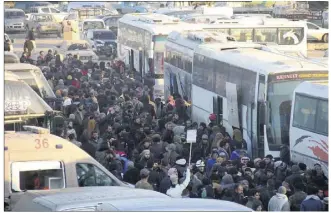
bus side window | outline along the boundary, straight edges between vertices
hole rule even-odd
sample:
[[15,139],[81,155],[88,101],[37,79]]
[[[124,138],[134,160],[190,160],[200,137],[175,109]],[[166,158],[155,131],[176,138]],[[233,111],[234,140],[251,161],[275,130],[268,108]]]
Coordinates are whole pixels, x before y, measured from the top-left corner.
[[316,123],[315,128],[317,132],[322,134],[328,136],[328,101],[324,100],[320,100],[318,103],[317,108],[317,112]]
[[92,164],[81,163],[77,163],[79,164],[76,164],[76,170],[78,183],[79,187],[98,186],[112,186],[116,185],[116,182],[112,180],[109,176],[96,166]]

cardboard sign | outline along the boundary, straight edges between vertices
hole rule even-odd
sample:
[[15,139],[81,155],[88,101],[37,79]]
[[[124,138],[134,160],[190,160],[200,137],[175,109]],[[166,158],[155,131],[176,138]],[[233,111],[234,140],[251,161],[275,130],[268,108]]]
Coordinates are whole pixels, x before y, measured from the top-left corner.
[[186,139],[187,143],[196,143],[197,131],[198,130],[187,130],[187,137]]

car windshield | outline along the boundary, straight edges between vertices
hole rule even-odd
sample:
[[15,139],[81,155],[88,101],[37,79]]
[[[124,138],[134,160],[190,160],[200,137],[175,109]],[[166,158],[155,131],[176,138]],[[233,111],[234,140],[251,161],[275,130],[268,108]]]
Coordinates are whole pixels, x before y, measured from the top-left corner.
[[5,14],[5,18],[8,19],[14,19],[21,18],[25,18],[25,13],[22,11],[6,11]]
[[38,15],[40,16],[36,16],[36,22],[51,22],[53,20],[52,17],[53,16],[47,15]]
[[74,43],[76,44],[72,44],[68,47],[68,51],[77,50],[85,50],[89,49],[89,45],[86,43]]
[[94,39],[107,40],[115,40],[116,38],[115,34],[113,32],[109,31],[103,32],[99,31],[95,31],[93,35]]
[[84,22],[84,27],[83,25],[84,30],[91,29],[104,29],[105,27],[103,23],[104,22],[96,21],[92,21],[90,22]]

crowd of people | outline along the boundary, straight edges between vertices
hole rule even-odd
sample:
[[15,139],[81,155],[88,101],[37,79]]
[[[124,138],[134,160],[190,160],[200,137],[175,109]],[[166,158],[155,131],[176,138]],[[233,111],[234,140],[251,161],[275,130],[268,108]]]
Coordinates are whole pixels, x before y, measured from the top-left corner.
[[[175,94],[167,98],[164,104],[160,98],[153,98],[153,83],[148,77],[143,79],[132,69],[126,69],[124,63],[120,61],[94,63],[90,61],[84,65],[76,55],[67,55],[64,60],[50,49],[46,55],[42,51],[38,57],[37,65],[43,66],[42,70],[49,84],[56,94],[58,100],[52,107],[56,110],[62,111],[67,124],[56,129],[55,134],[68,140],[87,152],[119,179],[145,190],[154,190],[176,198],[182,197],[227,200],[249,207],[256,211],[328,211],[328,181],[319,164],[315,165],[314,169],[308,169],[304,163],[294,164],[289,160],[289,150],[287,146],[282,147],[280,159],[276,160],[270,155],[260,158],[252,159],[246,152],[247,146],[240,129],[234,129],[233,135],[229,135],[224,127],[216,122],[216,114],[210,114],[209,123],[198,123],[190,121],[189,104],[185,97]],[[193,144],[190,158],[190,144],[186,140],[186,130],[197,130],[196,142]],[[22,62],[31,63],[23,58]]]

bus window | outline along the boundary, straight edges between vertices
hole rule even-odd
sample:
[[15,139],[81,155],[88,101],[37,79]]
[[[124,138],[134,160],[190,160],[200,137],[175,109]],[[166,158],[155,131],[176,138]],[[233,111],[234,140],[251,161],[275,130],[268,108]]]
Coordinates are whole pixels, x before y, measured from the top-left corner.
[[117,185],[115,181],[114,181],[106,174],[97,167],[95,165],[83,163],[80,163],[76,164],[76,170],[78,182],[79,187],[98,186],[113,186]]
[[316,132],[318,132],[324,135],[328,136],[328,101],[322,100],[321,99],[318,103],[317,108],[316,126]]
[[253,39],[253,28],[249,29],[238,29],[232,28],[230,31],[230,35],[234,37],[236,40],[237,41],[241,42],[252,41]]
[[314,131],[315,127],[315,122],[317,103],[317,99],[312,98],[300,95],[296,95],[295,102],[293,125],[299,128]]
[[65,187],[64,178],[64,167],[62,162],[52,161],[32,161],[28,162],[16,162],[12,163],[12,191],[36,190],[60,189]]
[[254,42],[270,42],[277,43],[277,29],[275,28],[257,28],[255,29]]

